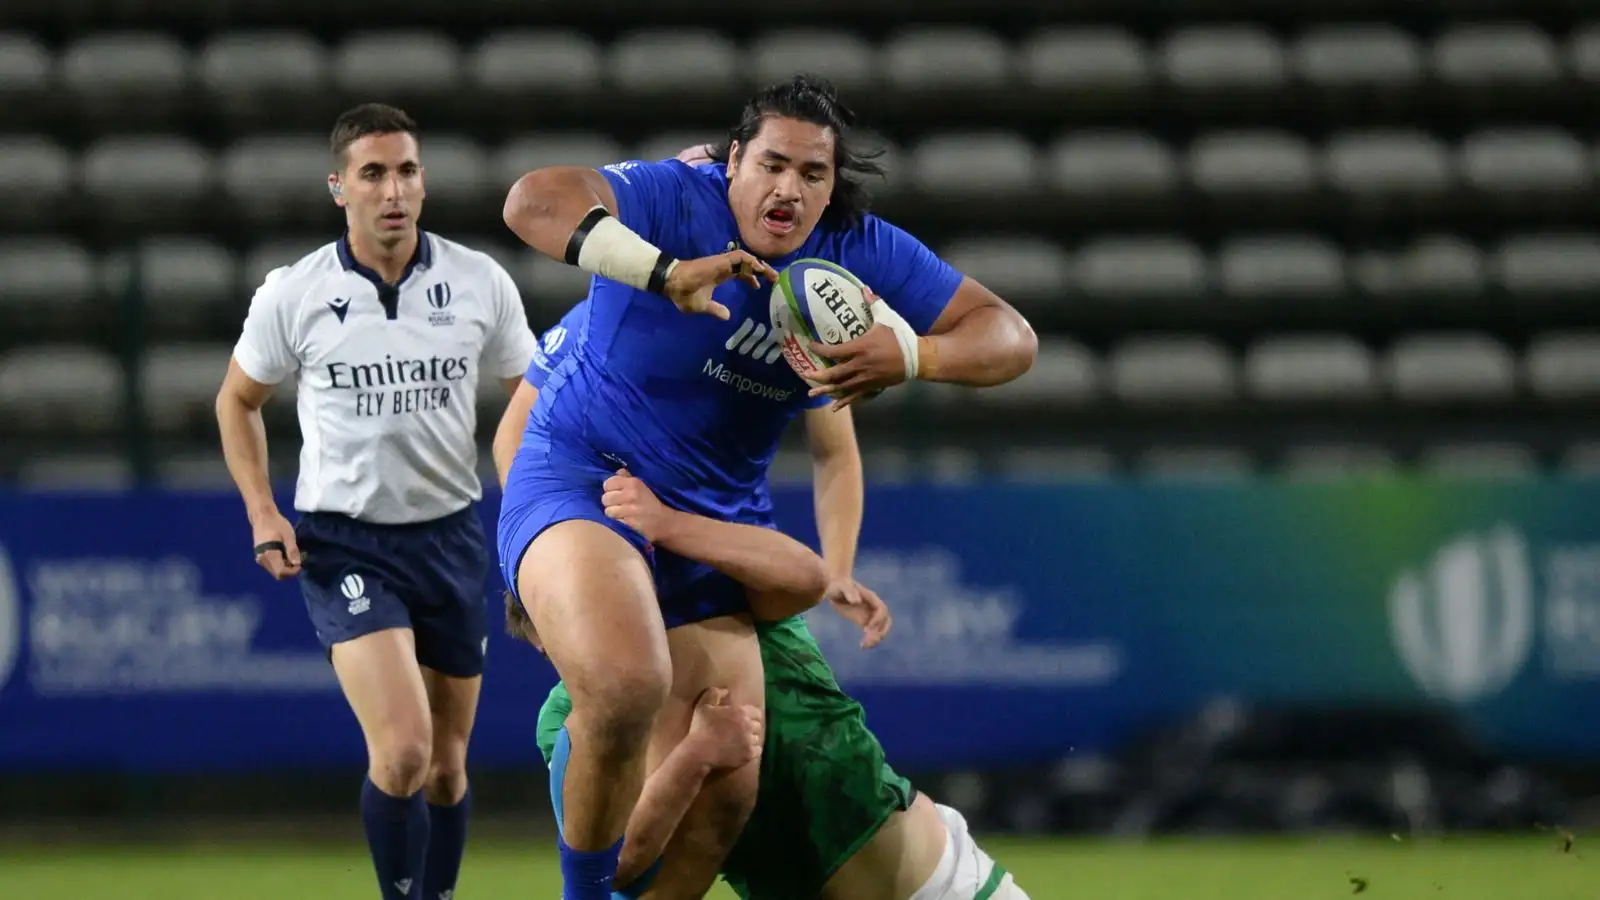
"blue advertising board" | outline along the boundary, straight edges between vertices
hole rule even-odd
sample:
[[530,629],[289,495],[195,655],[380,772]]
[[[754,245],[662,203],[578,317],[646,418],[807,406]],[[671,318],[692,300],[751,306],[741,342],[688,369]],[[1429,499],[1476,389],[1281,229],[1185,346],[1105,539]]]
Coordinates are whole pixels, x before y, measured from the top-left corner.
[[[1589,483],[1455,484],[1397,479],[1322,485],[1117,483],[1044,487],[914,486],[869,489],[857,576],[892,604],[896,625],[888,641],[868,652],[847,622],[822,609],[808,617],[843,685],[862,701],[893,762],[909,769],[980,767],[1113,750],[1148,726],[1183,715],[1216,696],[1273,702],[1446,704],[1485,745],[1512,758],[1600,760],[1600,485]],[[237,497],[226,494],[138,492],[106,495],[0,494],[0,769],[227,770],[361,763],[363,744],[291,583],[275,583],[250,559],[250,535]],[[556,676],[544,658],[494,630],[472,754],[476,766],[534,765],[533,715]],[[797,537],[814,542],[809,489],[777,490],[778,520]],[[496,574],[485,601],[500,604]]]

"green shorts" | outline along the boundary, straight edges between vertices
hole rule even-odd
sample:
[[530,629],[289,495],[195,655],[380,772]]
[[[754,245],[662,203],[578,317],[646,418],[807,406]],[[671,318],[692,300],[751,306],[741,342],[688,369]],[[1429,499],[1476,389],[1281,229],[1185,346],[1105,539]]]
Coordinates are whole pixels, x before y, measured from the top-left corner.
[[[915,795],[909,782],[887,765],[880,744],[867,728],[863,708],[840,689],[803,620],[797,617],[757,627],[765,673],[767,730],[756,809],[724,865],[723,875],[744,900],[814,900],[832,874],[864,845],[893,813],[908,809]],[[538,742],[547,761],[571,705],[564,686],[556,686],[541,711],[538,724]]]

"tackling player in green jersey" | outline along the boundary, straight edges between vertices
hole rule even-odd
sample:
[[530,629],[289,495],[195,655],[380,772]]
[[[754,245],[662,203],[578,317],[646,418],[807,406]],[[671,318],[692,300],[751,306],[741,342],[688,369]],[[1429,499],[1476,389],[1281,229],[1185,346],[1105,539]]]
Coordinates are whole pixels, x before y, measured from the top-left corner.
[[[717,770],[745,765],[760,751],[760,787],[755,810],[723,867],[724,878],[744,900],[1028,900],[1013,878],[975,843],[961,814],[922,795],[888,765],[859,705],[842,691],[797,610],[759,602],[756,597],[780,597],[785,572],[804,571],[820,562],[808,548],[771,529],[720,522],[665,507],[640,480],[621,472],[606,483],[605,507],[658,545],[713,566],[752,588],[752,611],[763,620],[757,628],[766,681],[765,723],[758,708],[729,708],[714,690],[700,699],[689,735],[649,778],[627,827],[617,878],[618,897],[695,898],[676,889],[662,853],[701,784]],[[563,685],[556,685],[540,713],[537,740],[549,765],[558,824],[566,753],[564,723],[572,705]],[[507,602],[508,629],[538,646],[538,639],[519,604]]]

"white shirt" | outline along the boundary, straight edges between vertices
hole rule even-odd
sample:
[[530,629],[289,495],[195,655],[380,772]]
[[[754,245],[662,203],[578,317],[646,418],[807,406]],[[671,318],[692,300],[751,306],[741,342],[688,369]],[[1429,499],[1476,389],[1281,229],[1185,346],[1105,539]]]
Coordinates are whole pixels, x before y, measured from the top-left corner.
[[233,356],[245,374],[259,383],[275,385],[298,372],[297,408],[303,443],[294,505],[297,510],[337,513],[380,525],[438,520],[481,499],[482,485],[477,473],[476,398],[480,375],[503,380],[524,374],[536,346],[518,291],[506,271],[486,255],[424,232],[419,234],[418,250],[397,287],[385,285],[376,273],[355,261],[344,238],[268,274],[254,296]]

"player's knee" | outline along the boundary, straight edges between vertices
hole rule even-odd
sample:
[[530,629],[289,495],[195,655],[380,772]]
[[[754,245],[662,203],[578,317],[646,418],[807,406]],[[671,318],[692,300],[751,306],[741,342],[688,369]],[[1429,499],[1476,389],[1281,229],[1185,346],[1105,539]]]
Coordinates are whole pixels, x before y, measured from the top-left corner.
[[396,736],[377,743],[371,747],[370,776],[377,787],[393,796],[409,796],[422,788],[429,775],[432,754],[429,737],[425,734]]
[[643,752],[648,743],[658,713],[666,701],[671,681],[670,661],[636,661],[602,681],[590,684],[584,691],[573,690],[573,714],[568,727],[582,732],[592,753],[603,759],[626,759]]
[[449,746],[435,747],[429,762],[424,789],[428,802],[438,805],[450,806],[459,802],[467,791],[466,748],[463,741],[459,747],[453,741]]

